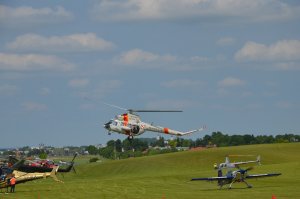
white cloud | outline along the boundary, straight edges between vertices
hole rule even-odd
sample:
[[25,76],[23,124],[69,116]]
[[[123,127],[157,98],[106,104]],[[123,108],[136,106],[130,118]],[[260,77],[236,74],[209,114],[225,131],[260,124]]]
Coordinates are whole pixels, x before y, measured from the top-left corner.
[[235,59],[238,61],[287,61],[300,60],[300,41],[298,40],[282,40],[268,46],[266,45],[254,42],[247,42],[235,55]]
[[118,63],[128,65],[132,65],[144,63],[163,62],[171,62],[176,60],[176,57],[171,55],[163,55],[155,54],[150,52],[144,51],[140,49],[134,49],[129,51],[128,51],[121,54],[121,55],[117,60]]
[[110,94],[111,93],[115,92],[117,89],[121,87],[122,83],[120,80],[115,80],[111,79],[113,80],[105,80],[101,82],[102,83],[98,85],[94,88],[89,91],[83,91],[79,93],[79,97],[80,96],[87,99],[100,99]]
[[25,6],[17,7],[17,8],[1,5],[0,6],[0,24],[3,24],[18,27],[15,25],[21,25],[22,27],[27,24],[32,24],[53,23],[58,23],[69,20],[73,18],[73,16],[70,12],[66,11],[63,7],[59,6],[54,9],[48,7],[40,8],[34,8],[29,6]]
[[[218,86],[223,88],[226,87],[234,87],[241,86],[245,85],[245,81],[242,80],[237,78],[232,77],[228,77],[218,82]],[[223,89],[222,91],[224,91]]]
[[13,95],[18,91],[18,87],[14,85],[4,84],[5,85],[0,85],[0,96],[9,96]]
[[89,79],[74,79],[69,81],[69,86],[77,88],[81,88],[86,87],[89,83],[90,82]]
[[93,7],[92,16],[96,19],[102,21],[130,21],[153,20],[189,20],[189,19],[208,22],[218,19],[223,21],[227,19],[243,21],[257,21],[282,20],[292,18],[299,17],[299,6],[292,6],[280,0],[253,0],[249,1],[241,0],[162,0],[124,0],[120,1],[112,0],[102,0]]
[[48,109],[48,107],[44,104],[33,102],[26,102],[22,104],[23,108],[28,111],[44,111]]
[[219,38],[221,39],[217,40],[216,44],[220,46],[225,46],[232,45],[235,41],[235,39],[231,37],[222,37],[224,38]]
[[193,87],[193,88],[197,87],[201,87],[205,84],[203,82],[196,80],[182,79],[178,79],[176,80],[169,81],[167,82],[163,82],[161,85],[167,88],[189,88]]
[[86,104],[79,105],[81,106],[79,108],[82,110],[94,110],[95,109],[95,105],[93,104],[86,103]]
[[196,62],[208,62],[210,59],[208,57],[200,56],[194,56],[190,58],[191,61]]
[[33,51],[56,52],[83,52],[103,50],[109,50],[113,48],[114,44],[110,42],[98,37],[93,33],[87,33],[85,34],[75,34],[63,36],[59,36],[45,37],[35,34],[28,34],[22,35],[17,37],[15,41],[7,44],[7,48],[13,50],[18,50],[24,51],[28,50],[32,52]]
[[96,88],[94,89],[92,93],[94,93],[92,94],[98,98],[101,98],[121,87],[122,84],[121,81],[117,80],[106,80],[108,81],[103,81],[101,85],[100,85]]
[[228,90],[223,87],[219,87],[221,88],[217,89],[217,94],[221,96],[228,96],[230,93]]
[[286,70],[294,71],[297,70],[300,70],[300,63],[298,62],[278,62],[280,63],[276,63],[271,66],[275,68],[275,69],[287,71]]
[[48,88],[42,88],[40,91],[40,93],[41,95],[46,96],[50,94],[51,92],[52,91]]
[[57,71],[64,71],[62,72],[70,71],[74,69],[74,65],[66,61],[55,56],[46,55],[30,54],[14,54],[0,53],[0,70],[11,71],[40,71],[44,70]]
[[278,102],[274,105],[278,108],[284,109],[288,109],[294,107],[294,104],[290,103],[292,102],[286,101],[281,101],[279,102]]

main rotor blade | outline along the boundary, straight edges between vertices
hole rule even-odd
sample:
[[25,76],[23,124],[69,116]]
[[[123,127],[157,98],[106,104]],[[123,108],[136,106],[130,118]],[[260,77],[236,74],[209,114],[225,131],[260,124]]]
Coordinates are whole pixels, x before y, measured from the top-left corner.
[[102,103],[104,104],[112,107],[115,108],[122,110],[128,111],[128,109],[121,107],[111,104],[103,102]]
[[121,107],[111,104],[107,103],[103,101],[96,101],[88,97],[84,97],[85,100],[94,101],[92,102],[100,103],[104,104],[108,106],[122,110],[128,111],[128,109]]
[[[107,103],[102,101],[98,101],[108,106],[122,110],[127,111],[130,113],[137,112],[184,112],[181,110],[147,110],[141,109],[143,110],[128,109],[112,104]],[[87,97],[84,98],[87,100],[92,100]]]
[[140,110],[128,109],[129,112],[184,112],[181,110]]

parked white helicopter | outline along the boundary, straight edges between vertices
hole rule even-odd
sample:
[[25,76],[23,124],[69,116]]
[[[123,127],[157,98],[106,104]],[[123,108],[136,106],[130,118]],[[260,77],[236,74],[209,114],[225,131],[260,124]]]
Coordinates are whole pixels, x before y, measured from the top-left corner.
[[[256,164],[260,165],[260,160],[261,162],[260,156],[261,155],[259,155],[256,160],[245,161],[239,162],[231,162],[230,163],[229,158],[230,157],[226,156],[225,161],[224,163],[220,163],[218,166],[216,162],[214,165],[214,168],[219,170],[224,169],[240,168],[239,167],[239,165],[242,165],[252,163],[258,163]],[[237,155],[240,156],[244,156],[242,155]]]
[[108,104],[107,105],[124,110],[128,111],[128,112],[121,115],[116,115],[115,118],[104,124],[104,128],[107,129],[109,134],[112,132],[116,132],[118,133],[127,135],[129,140],[132,140],[134,136],[142,135],[145,131],[149,131],[167,134],[179,136],[187,135],[195,132],[204,130],[204,127],[202,128],[189,131],[185,132],[182,132],[175,130],[170,129],[165,127],[155,126],[151,124],[147,123],[141,121],[140,117],[136,114],[134,113],[141,112],[181,112],[183,111],[173,110],[141,110],[125,109],[114,105]]

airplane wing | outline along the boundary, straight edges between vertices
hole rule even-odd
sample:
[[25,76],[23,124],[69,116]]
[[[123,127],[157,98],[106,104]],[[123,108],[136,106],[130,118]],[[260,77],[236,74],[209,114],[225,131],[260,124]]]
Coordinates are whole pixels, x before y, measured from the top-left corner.
[[281,175],[281,173],[273,173],[269,174],[258,174],[248,175],[245,177],[249,179],[254,178],[269,177],[277,176]]
[[223,176],[221,177],[213,177],[199,178],[192,178],[191,181],[195,181],[199,180],[206,181],[216,181],[220,180],[233,179],[233,177],[231,176]]

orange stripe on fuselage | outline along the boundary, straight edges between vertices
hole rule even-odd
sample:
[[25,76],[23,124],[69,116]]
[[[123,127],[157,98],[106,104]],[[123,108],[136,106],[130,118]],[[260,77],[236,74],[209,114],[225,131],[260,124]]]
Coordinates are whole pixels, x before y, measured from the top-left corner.
[[169,134],[169,129],[168,128],[164,128],[163,130],[165,134]]
[[124,125],[127,126],[128,122],[128,114],[123,114]]

